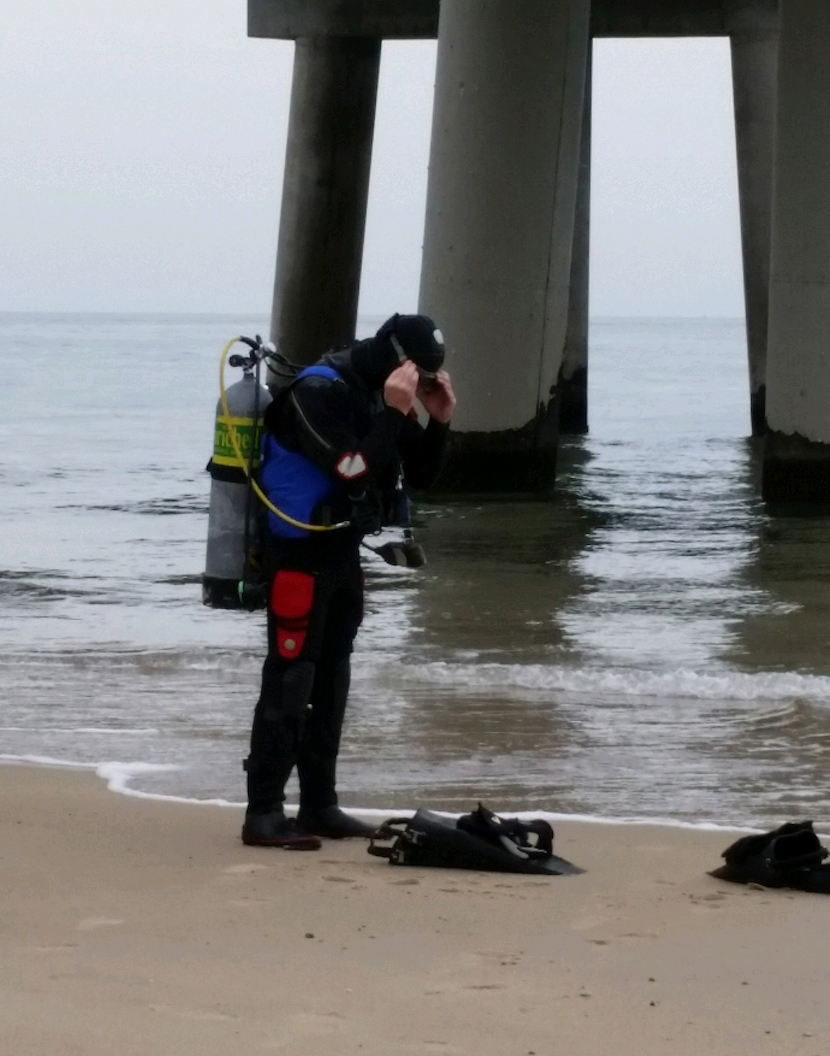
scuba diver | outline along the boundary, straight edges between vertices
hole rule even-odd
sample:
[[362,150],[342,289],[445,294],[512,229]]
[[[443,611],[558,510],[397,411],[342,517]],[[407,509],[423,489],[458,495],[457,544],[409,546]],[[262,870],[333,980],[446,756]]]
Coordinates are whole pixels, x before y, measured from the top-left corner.
[[[336,788],[336,764],[350,681],[350,654],[363,614],[363,581],[358,552],[363,536],[387,525],[408,523],[404,481],[418,489],[432,485],[441,468],[449,425],[456,403],[449,376],[443,369],[444,341],[432,319],[421,315],[394,315],[370,338],[327,354],[278,393],[265,411],[260,484],[272,505],[290,516],[295,524],[268,512],[265,561],[268,580],[268,646],[246,762],[248,803],[242,834],[244,844],[303,850],[319,850],[321,837],[371,836],[373,829],[339,809]],[[300,788],[300,805],[296,821],[283,812],[285,784],[296,765]],[[417,422],[416,399],[430,417],[425,429]]]

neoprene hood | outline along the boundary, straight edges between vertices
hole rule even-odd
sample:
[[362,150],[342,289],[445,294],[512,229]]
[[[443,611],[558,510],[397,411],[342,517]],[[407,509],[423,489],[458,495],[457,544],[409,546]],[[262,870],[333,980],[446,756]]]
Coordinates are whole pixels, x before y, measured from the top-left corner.
[[423,371],[434,375],[443,366],[445,352],[443,336],[432,319],[424,315],[404,315],[394,314],[377,332],[377,339],[387,338],[397,354],[400,361],[408,359],[415,363]]
[[347,359],[348,365],[370,388],[377,389],[381,388],[391,372],[408,358],[427,374],[434,374],[442,367],[444,359],[444,348],[443,337],[431,318],[421,315],[396,315],[386,321],[373,337],[357,342],[347,351],[342,350],[327,354],[322,360],[342,372],[344,368],[343,356]]

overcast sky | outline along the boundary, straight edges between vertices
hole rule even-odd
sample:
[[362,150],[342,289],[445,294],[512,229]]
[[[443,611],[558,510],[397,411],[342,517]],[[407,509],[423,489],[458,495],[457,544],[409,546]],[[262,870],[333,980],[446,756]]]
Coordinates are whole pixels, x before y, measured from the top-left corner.
[[[270,310],[293,49],[291,42],[247,40],[245,0],[152,0],[130,5],[101,0],[29,0],[4,13],[0,62],[0,311],[262,312]],[[599,41],[595,44],[591,308],[594,315],[737,316],[743,312],[729,50],[725,40]],[[416,309],[435,60],[435,42],[397,42],[384,44],[360,308],[369,315]]]

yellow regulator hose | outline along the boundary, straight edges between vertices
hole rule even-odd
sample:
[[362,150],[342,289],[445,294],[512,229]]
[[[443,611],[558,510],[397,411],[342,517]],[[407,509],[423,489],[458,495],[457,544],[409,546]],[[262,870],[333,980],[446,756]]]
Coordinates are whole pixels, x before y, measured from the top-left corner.
[[[227,357],[231,349],[241,338],[235,337],[229,341],[222,351],[220,362],[220,400],[230,439],[237,461],[248,479],[253,491],[268,510],[287,523],[297,528],[314,532],[323,532],[349,527],[348,521],[328,526],[308,524],[293,518],[276,507],[268,498],[250,473],[248,465],[243,455],[237,432],[229,411],[224,380]],[[254,422],[253,442],[256,441],[258,423]]]

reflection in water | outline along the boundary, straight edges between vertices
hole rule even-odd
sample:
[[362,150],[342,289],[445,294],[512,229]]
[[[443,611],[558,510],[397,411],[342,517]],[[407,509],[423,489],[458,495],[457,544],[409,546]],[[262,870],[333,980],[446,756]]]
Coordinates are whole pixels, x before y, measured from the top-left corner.
[[588,471],[572,484],[585,505],[604,512],[607,522],[596,530],[576,562],[588,585],[578,601],[560,616],[574,647],[613,664],[634,667],[698,668],[720,657],[732,639],[734,620],[745,612],[745,597],[736,576],[750,557],[752,542],[752,494],[745,481],[742,447],[731,440],[698,443],[694,465],[690,466],[685,445],[641,441],[635,455],[625,444],[599,445]]
[[[499,809],[530,807],[605,815],[764,823],[803,815],[830,822],[830,795],[825,778],[830,750],[830,546],[827,521],[770,519],[757,495],[757,453],[749,442],[743,329],[730,321],[606,321],[591,327],[591,437],[563,443],[558,497],[552,502],[457,501],[419,506],[417,528],[430,562],[419,572],[393,569],[367,556],[367,613],[354,658],[354,686],[340,769],[343,802],[394,809],[421,804],[469,809],[479,798]],[[229,332],[262,332],[265,319],[0,317],[0,351],[39,377],[39,400],[29,400],[29,378],[10,370],[9,411],[0,421],[0,444],[8,451],[25,435],[27,458],[0,468],[0,492],[6,527],[0,590],[0,755],[36,755],[91,763],[113,761],[170,766],[135,778],[139,788],[170,794],[242,800],[246,742],[264,648],[262,615],[207,611],[199,603],[208,480],[204,472],[214,411],[216,357]]]
[[[431,576],[417,591],[411,631],[417,644],[401,651],[405,669],[385,676],[387,689],[396,691],[406,719],[396,728],[395,780],[380,785],[378,800],[421,801],[462,810],[477,795],[514,806],[603,814],[759,822],[790,814],[830,818],[830,797],[822,776],[830,743],[830,679],[827,675],[826,573],[830,560],[826,526],[813,521],[771,525],[755,489],[757,451],[742,439],[686,439],[683,443],[574,441],[566,452],[565,493],[553,504],[453,506],[424,511]],[[775,662],[775,647],[784,658],[796,652],[780,629],[790,627],[807,662],[798,666]],[[777,645],[763,639],[763,626],[771,624]],[[812,630],[801,635],[802,619]]]
[[[663,814],[668,800],[674,816],[717,816],[720,775],[706,773],[707,733],[722,725],[722,700],[735,692],[754,698],[766,690],[752,681],[739,685],[721,659],[749,602],[738,578],[751,555],[752,520],[742,444],[704,445],[695,472],[678,473],[664,450],[659,474],[652,471],[658,452],[642,442],[635,456],[623,446],[575,441],[566,453],[565,495],[552,504],[463,505],[423,512],[431,572],[415,594],[411,649],[403,648],[404,670],[386,674],[386,691],[395,687],[405,717],[394,734],[395,783],[381,786],[380,801],[396,789],[403,802],[427,796],[431,803],[459,807],[478,794],[517,806],[543,806],[556,810],[626,814]],[[354,759],[362,772],[369,760]]]
[[[492,690],[475,677],[483,662],[506,665],[511,672],[524,665],[548,664],[562,652],[562,634],[554,616],[581,583],[570,569],[591,519],[569,500],[552,503],[460,503],[420,509],[420,535],[430,557],[426,570],[413,578],[410,589],[411,609],[405,640],[385,663],[379,658],[370,615],[360,640],[351,724],[341,774],[372,774],[373,783],[363,782],[359,801],[403,806],[416,800],[446,807],[469,802],[477,793],[504,802],[524,798],[536,781],[547,796],[550,783],[540,778],[547,765],[543,755],[566,742],[562,717],[546,698],[510,685]],[[370,611],[385,626],[388,592],[375,593]],[[407,609],[395,596],[396,616]],[[450,675],[444,684],[435,677],[443,670]],[[359,676],[367,668],[373,672],[373,681]],[[464,671],[474,672],[467,686]]]

